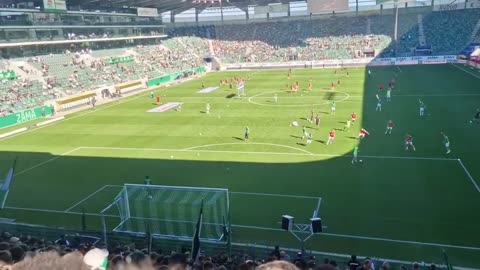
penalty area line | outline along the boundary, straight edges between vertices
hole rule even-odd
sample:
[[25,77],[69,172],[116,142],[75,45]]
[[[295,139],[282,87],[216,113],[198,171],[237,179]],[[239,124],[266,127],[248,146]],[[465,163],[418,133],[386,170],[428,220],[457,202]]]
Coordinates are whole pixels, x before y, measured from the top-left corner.
[[104,185],[104,186],[98,189],[94,192],[89,195],[70,207],[65,210],[64,211],[64,212],[68,212],[70,211],[79,205],[90,199],[90,198],[94,196],[98,193],[102,191],[106,188],[107,188],[111,187],[108,185]]
[[45,161],[39,163],[33,166],[23,170],[16,173],[15,172],[15,176],[17,176],[34,169],[51,162],[55,161],[55,160],[65,156],[74,152],[81,149],[81,147],[78,147],[74,149],[64,153],[60,155],[49,159]]
[[[279,155],[294,156],[317,157],[337,157],[352,158],[352,155],[319,154],[311,153],[300,153],[278,152],[249,151],[218,150],[214,150],[186,149],[176,149],[154,148],[123,147],[107,147],[87,146],[83,146],[78,149],[107,150],[134,151],[149,151],[189,153],[215,153],[238,154],[246,154],[269,155]],[[420,160],[443,161],[457,161],[457,159],[453,158],[422,157],[404,156],[392,156],[362,155],[361,158],[380,159],[392,159],[415,160]],[[250,143],[245,143],[246,146]]]
[[480,188],[475,180],[471,175],[461,160],[462,159],[457,159],[459,163],[470,180],[478,192],[480,192]]
[[309,199],[313,199],[318,200],[320,197],[307,196],[299,195],[278,194],[263,193],[259,193],[241,192],[229,191],[229,194],[243,195],[262,196],[279,197],[290,198]]

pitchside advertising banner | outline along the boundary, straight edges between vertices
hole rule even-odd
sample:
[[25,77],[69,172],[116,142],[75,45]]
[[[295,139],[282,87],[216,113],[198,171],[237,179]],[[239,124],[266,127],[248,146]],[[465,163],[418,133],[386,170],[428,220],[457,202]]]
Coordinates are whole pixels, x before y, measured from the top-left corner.
[[138,7],[137,10],[137,15],[143,17],[157,17],[158,15],[158,10],[155,8],[144,8]]
[[66,12],[67,9],[65,0],[43,0],[43,11],[54,12]]
[[288,5],[284,4],[274,4],[276,5],[259,6],[255,6],[254,11],[256,15],[258,14],[275,13],[288,12]]
[[480,8],[480,0],[469,0],[467,4],[467,8]]
[[307,9],[308,13],[314,13],[312,14],[321,13],[336,11],[340,11],[349,10],[349,0],[307,0]]
[[436,11],[443,11],[456,10],[465,9],[465,1],[461,1],[443,0],[435,0],[434,3],[433,10]]
[[0,117],[0,128],[3,128],[15,125],[33,120],[51,115],[52,113],[51,108],[48,106],[42,106],[35,108],[26,110],[7,115],[4,117]]
[[371,66],[378,66],[399,65],[406,65],[429,64],[436,64],[453,63],[457,62],[457,55],[446,55],[444,56],[421,56],[409,57],[387,58],[381,58],[375,59],[368,64]]

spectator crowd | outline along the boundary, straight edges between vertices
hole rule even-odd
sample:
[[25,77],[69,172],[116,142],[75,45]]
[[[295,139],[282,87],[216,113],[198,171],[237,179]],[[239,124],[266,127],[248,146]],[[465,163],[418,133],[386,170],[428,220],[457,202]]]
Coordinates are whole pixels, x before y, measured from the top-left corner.
[[240,254],[228,256],[226,252],[215,254],[200,254],[196,260],[192,259],[189,250],[178,252],[168,252],[160,250],[149,251],[145,248],[138,248],[133,243],[125,244],[115,243],[106,248],[100,244],[94,245],[88,241],[83,241],[81,234],[67,237],[62,236],[55,241],[51,241],[26,235],[15,236],[7,232],[2,232],[0,236],[0,269],[27,270],[64,270],[103,269],[92,267],[99,259],[106,258],[108,263],[108,270],[124,269],[134,270],[138,269],[153,270],[165,270],[169,269],[182,270],[252,270],[256,269],[263,270],[273,269],[302,270],[391,270],[395,269],[402,270],[435,270],[437,266],[416,263],[394,267],[389,262],[368,258],[360,260],[353,254],[350,259],[339,262],[326,258],[319,260],[314,256],[301,251],[293,255],[282,250],[277,246],[263,258],[259,259],[245,254]]
[[[414,11],[401,11],[397,22],[398,38],[397,42],[392,42],[395,28],[395,16],[391,14],[362,16],[343,15],[303,20],[260,22],[255,23],[178,27],[168,29],[169,38],[162,40],[137,41],[129,47],[115,48],[118,44],[112,43],[106,48],[90,49],[85,47],[64,49],[62,53],[53,53],[27,57],[14,58],[7,61],[0,60],[0,71],[6,71],[19,62],[28,64],[17,65],[26,75],[16,79],[5,79],[0,82],[0,114],[6,114],[43,105],[45,101],[76,94],[106,86],[139,79],[148,79],[189,70],[204,65],[204,59],[213,55],[227,63],[250,62],[277,62],[359,58],[374,54],[383,57],[389,57],[413,55],[420,39],[420,24],[423,30],[422,39],[426,41],[433,53],[446,54],[456,54],[466,46],[472,37],[480,37],[480,32],[475,36],[473,32],[480,19],[480,13],[475,9],[436,12]],[[132,60],[111,63],[106,60],[111,57],[119,58],[125,56]],[[80,38],[74,33],[68,33],[68,39]],[[102,35],[91,33],[91,37]],[[154,31],[149,34],[159,34]]]

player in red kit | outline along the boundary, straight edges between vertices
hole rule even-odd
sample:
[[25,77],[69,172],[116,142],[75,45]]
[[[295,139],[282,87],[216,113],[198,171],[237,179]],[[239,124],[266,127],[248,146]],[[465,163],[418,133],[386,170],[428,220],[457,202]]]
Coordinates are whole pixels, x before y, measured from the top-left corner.
[[380,91],[384,89],[384,84],[382,83],[380,83],[378,87],[379,92]]
[[410,145],[412,147],[413,151],[416,151],[415,147],[413,143],[413,137],[409,134],[407,134],[406,137],[405,141],[406,145],[405,151],[406,150],[408,150]]
[[357,139],[363,139],[366,135],[370,135],[368,131],[366,131],[363,127],[360,131],[359,135],[358,135]]
[[326,145],[332,144],[334,140],[335,136],[335,131],[333,128],[329,133],[329,137],[327,141]]
[[352,125],[355,123],[357,116],[357,115],[354,111],[351,115]]
[[390,134],[391,134],[394,126],[394,124],[392,120],[389,120],[388,124],[387,122],[387,128],[385,132],[385,135]]

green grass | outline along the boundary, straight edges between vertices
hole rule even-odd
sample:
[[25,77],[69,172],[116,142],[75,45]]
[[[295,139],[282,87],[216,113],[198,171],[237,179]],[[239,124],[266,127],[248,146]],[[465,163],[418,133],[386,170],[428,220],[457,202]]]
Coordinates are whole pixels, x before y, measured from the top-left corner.
[[[233,192],[265,193],[322,197],[320,213],[328,234],[316,235],[305,244],[308,249],[416,261],[441,261],[441,250],[446,249],[453,264],[474,267],[480,265],[480,237],[478,233],[480,194],[456,159],[460,157],[474,179],[480,179],[480,168],[475,166],[479,150],[477,140],[480,126],[468,123],[479,103],[478,78],[452,65],[401,67],[392,103],[384,103],[383,112],[375,112],[378,82],[388,82],[398,70],[394,67],[372,68],[373,78],[366,78],[364,68],[349,69],[350,77],[346,78],[341,70],[337,76],[332,70],[293,70],[292,81],[299,80],[303,89],[312,77],[314,88],[313,92],[285,93],[286,71],[254,71],[212,73],[202,79],[206,86],[217,86],[220,79],[236,76],[251,76],[246,85],[247,97],[240,99],[228,97],[236,92],[224,86],[210,94],[197,94],[201,84],[198,80],[158,91],[164,102],[184,102],[181,112],[146,113],[155,106],[146,94],[133,97],[89,111],[73,114],[64,121],[0,141],[0,167],[5,173],[14,157],[18,156],[17,175],[12,185],[6,208],[0,215],[25,222],[78,228],[81,222],[72,212],[97,213],[111,202],[124,183],[142,183],[145,175],[149,175],[155,184],[227,188]],[[281,214],[291,214],[300,223],[307,222],[316,205],[316,200],[232,193],[230,199],[234,242],[241,242],[298,247],[299,243],[292,235],[277,230]],[[359,144],[363,162],[352,166],[350,156],[360,127],[365,127],[371,134]],[[360,116],[349,132],[338,131],[334,145],[324,145],[331,128],[342,129],[353,110]],[[301,127],[289,127],[294,119],[313,133],[314,142],[306,147],[301,139]],[[406,133],[412,133],[417,151],[404,151],[404,137]],[[302,118],[308,118],[311,108],[322,117],[319,129]],[[441,130],[450,136],[453,152],[447,156],[442,144]],[[418,98],[426,102],[428,117],[418,117]],[[394,134],[384,135],[386,123],[390,118],[395,122]],[[40,213],[11,207],[57,210],[63,213]],[[245,125],[250,127],[250,142],[242,142]],[[88,218],[88,227],[100,226],[99,218]],[[330,82],[339,80],[341,84],[335,92],[329,91]],[[337,115],[331,115],[329,103],[337,101]],[[213,106],[210,115],[202,113],[207,102]],[[106,185],[110,185],[83,202],[78,203]],[[437,244],[471,247],[478,249],[441,246]],[[273,104],[274,91],[278,96],[278,104]],[[385,240],[366,239],[357,237],[380,238]],[[116,220],[108,220],[111,226],[115,225]]]

